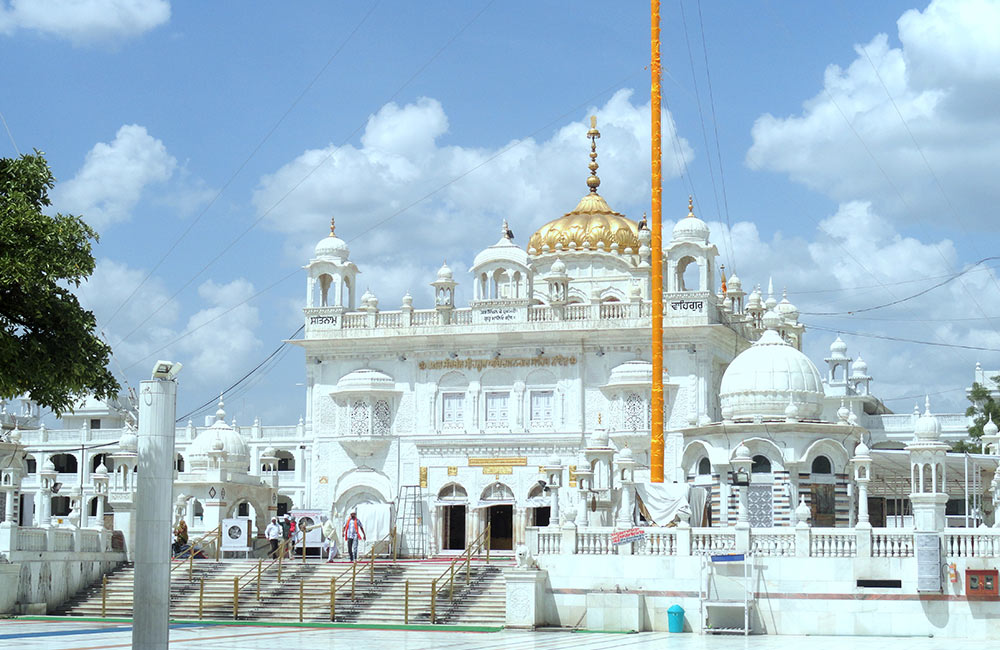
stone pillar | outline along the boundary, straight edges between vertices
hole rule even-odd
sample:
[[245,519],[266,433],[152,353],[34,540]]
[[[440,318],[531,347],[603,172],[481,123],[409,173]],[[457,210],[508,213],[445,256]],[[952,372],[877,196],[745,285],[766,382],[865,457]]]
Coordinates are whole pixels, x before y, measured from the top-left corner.
[[559,508],[559,486],[550,486],[550,526],[559,524],[560,511]]
[[800,494],[800,502],[794,512],[797,521],[795,533],[795,557],[810,557],[810,529],[808,521],[811,514],[810,508],[805,502],[805,496]]
[[141,382],[139,394],[139,418],[138,483],[136,496],[135,602],[145,605],[135,609],[131,647],[141,650],[166,650],[168,646],[169,584],[174,448],[177,384],[173,379],[153,379]]
[[13,517],[14,511],[14,490],[13,486],[5,486],[4,488],[5,496],[4,494],[5,504],[4,519],[3,524],[7,526],[13,526],[15,522]]

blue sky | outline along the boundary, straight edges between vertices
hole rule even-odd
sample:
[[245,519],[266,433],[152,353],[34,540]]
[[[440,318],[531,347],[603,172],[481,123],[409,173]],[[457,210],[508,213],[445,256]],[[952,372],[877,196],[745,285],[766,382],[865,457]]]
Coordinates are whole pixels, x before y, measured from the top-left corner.
[[[79,293],[116,349],[116,369],[134,385],[158,357],[184,361],[179,416],[210,399],[254,367],[300,325],[305,276],[300,269],[333,214],[367,285],[390,310],[409,289],[418,307],[431,305],[429,283],[444,258],[461,276],[478,250],[494,242],[501,218],[507,218],[522,245],[536,228],[572,208],[586,189],[586,117],[598,115],[601,191],[614,208],[636,218],[649,207],[648,4],[593,2],[311,2],[226,5],[148,0],[0,1],[0,48],[4,64],[0,110],[11,133],[0,132],[0,157],[35,148],[45,151],[58,180],[54,209],[84,215],[101,233],[98,272]],[[921,297],[853,316],[808,313],[853,311],[906,298],[989,256],[996,247],[1000,121],[995,109],[1000,90],[1000,5],[996,2],[701,3],[688,0],[663,4],[664,91],[670,115],[665,150],[665,227],[685,213],[687,194],[694,192],[697,213],[710,223],[724,263],[749,285],[774,281],[804,313],[807,352],[821,366],[835,330],[868,362],[876,392],[902,413],[928,391],[935,411],[958,410],[976,361],[1000,369],[999,283],[989,262]],[[226,406],[241,421],[294,422],[304,409],[302,354],[287,349]],[[858,334],[917,339],[941,346],[880,340]]]

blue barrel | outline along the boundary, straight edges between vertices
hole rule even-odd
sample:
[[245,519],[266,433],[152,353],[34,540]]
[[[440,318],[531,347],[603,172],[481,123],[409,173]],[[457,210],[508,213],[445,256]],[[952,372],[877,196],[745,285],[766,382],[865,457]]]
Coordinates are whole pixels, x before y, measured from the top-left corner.
[[668,631],[671,633],[679,633],[683,632],[684,626],[684,618],[685,610],[679,605],[675,604],[668,609]]

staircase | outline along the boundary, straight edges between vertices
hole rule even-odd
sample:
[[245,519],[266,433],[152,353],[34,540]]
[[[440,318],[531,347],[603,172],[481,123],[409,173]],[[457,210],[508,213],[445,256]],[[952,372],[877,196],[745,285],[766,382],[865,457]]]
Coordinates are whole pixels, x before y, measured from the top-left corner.
[[[435,613],[436,624],[458,625],[503,626],[505,618],[505,585],[501,568],[512,564],[511,558],[498,558],[490,563],[474,558],[471,562],[467,583],[464,564],[456,567],[452,597],[449,572],[443,580],[438,578],[449,566],[450,559],[438,558],[418,561],[377,562],[373,574],[369,565],[357,569],[354,576],[354,595],[351,589],[352,566],[349,562],[291,561],[283,564],[280,582],[275,566],[261,574],[259,600],[257,594],[257,562],[252,560],[195,560],[189,576],[188,565],[179,566],[171,573],[170,594],[170,617],[182,620],[233,620],[234,579],[242,576],[236,613],[238,620],[285,622],[331,622],[330,580],[336,579],[335,622],[366,624],[403,624],[405,617],[410,624],[430,624],[431,580],[438,579]],[[126,565],[108,575],[103,614],[108,618],[132,618],[134,567]],[[96,582],[78,593],[52,613],[59,615],[97,617],[102,616],[102,583]],[[408,584],[408,615],[404,614]]]

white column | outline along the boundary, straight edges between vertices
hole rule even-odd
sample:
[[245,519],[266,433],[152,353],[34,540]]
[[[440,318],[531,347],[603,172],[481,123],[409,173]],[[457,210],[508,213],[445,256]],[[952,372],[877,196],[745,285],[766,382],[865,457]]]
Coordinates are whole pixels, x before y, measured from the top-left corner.
[[132,639],[132,647],[139,650],[166,650],[168,646],[169,586],[174,448],[177,383],[173,380],[147,380],[140,383],[139,400],[138,482],[136,495],[135,602],[144,605],[135,609]]
[[5,513],[4,522],[12,526],[14,522],[13,515],[13,508],[14,500],[13,502],[14,491],[13,486],[9,488],[5,489]]
[[867,479],[858,479],[857,482],[859,495],[858,496],[858,525],[869,525],[869,516],[867,498]]
[[559,486],[550,486],[550,526],[557,525],[559,524],[559,518],[560,514],[559,509]]

